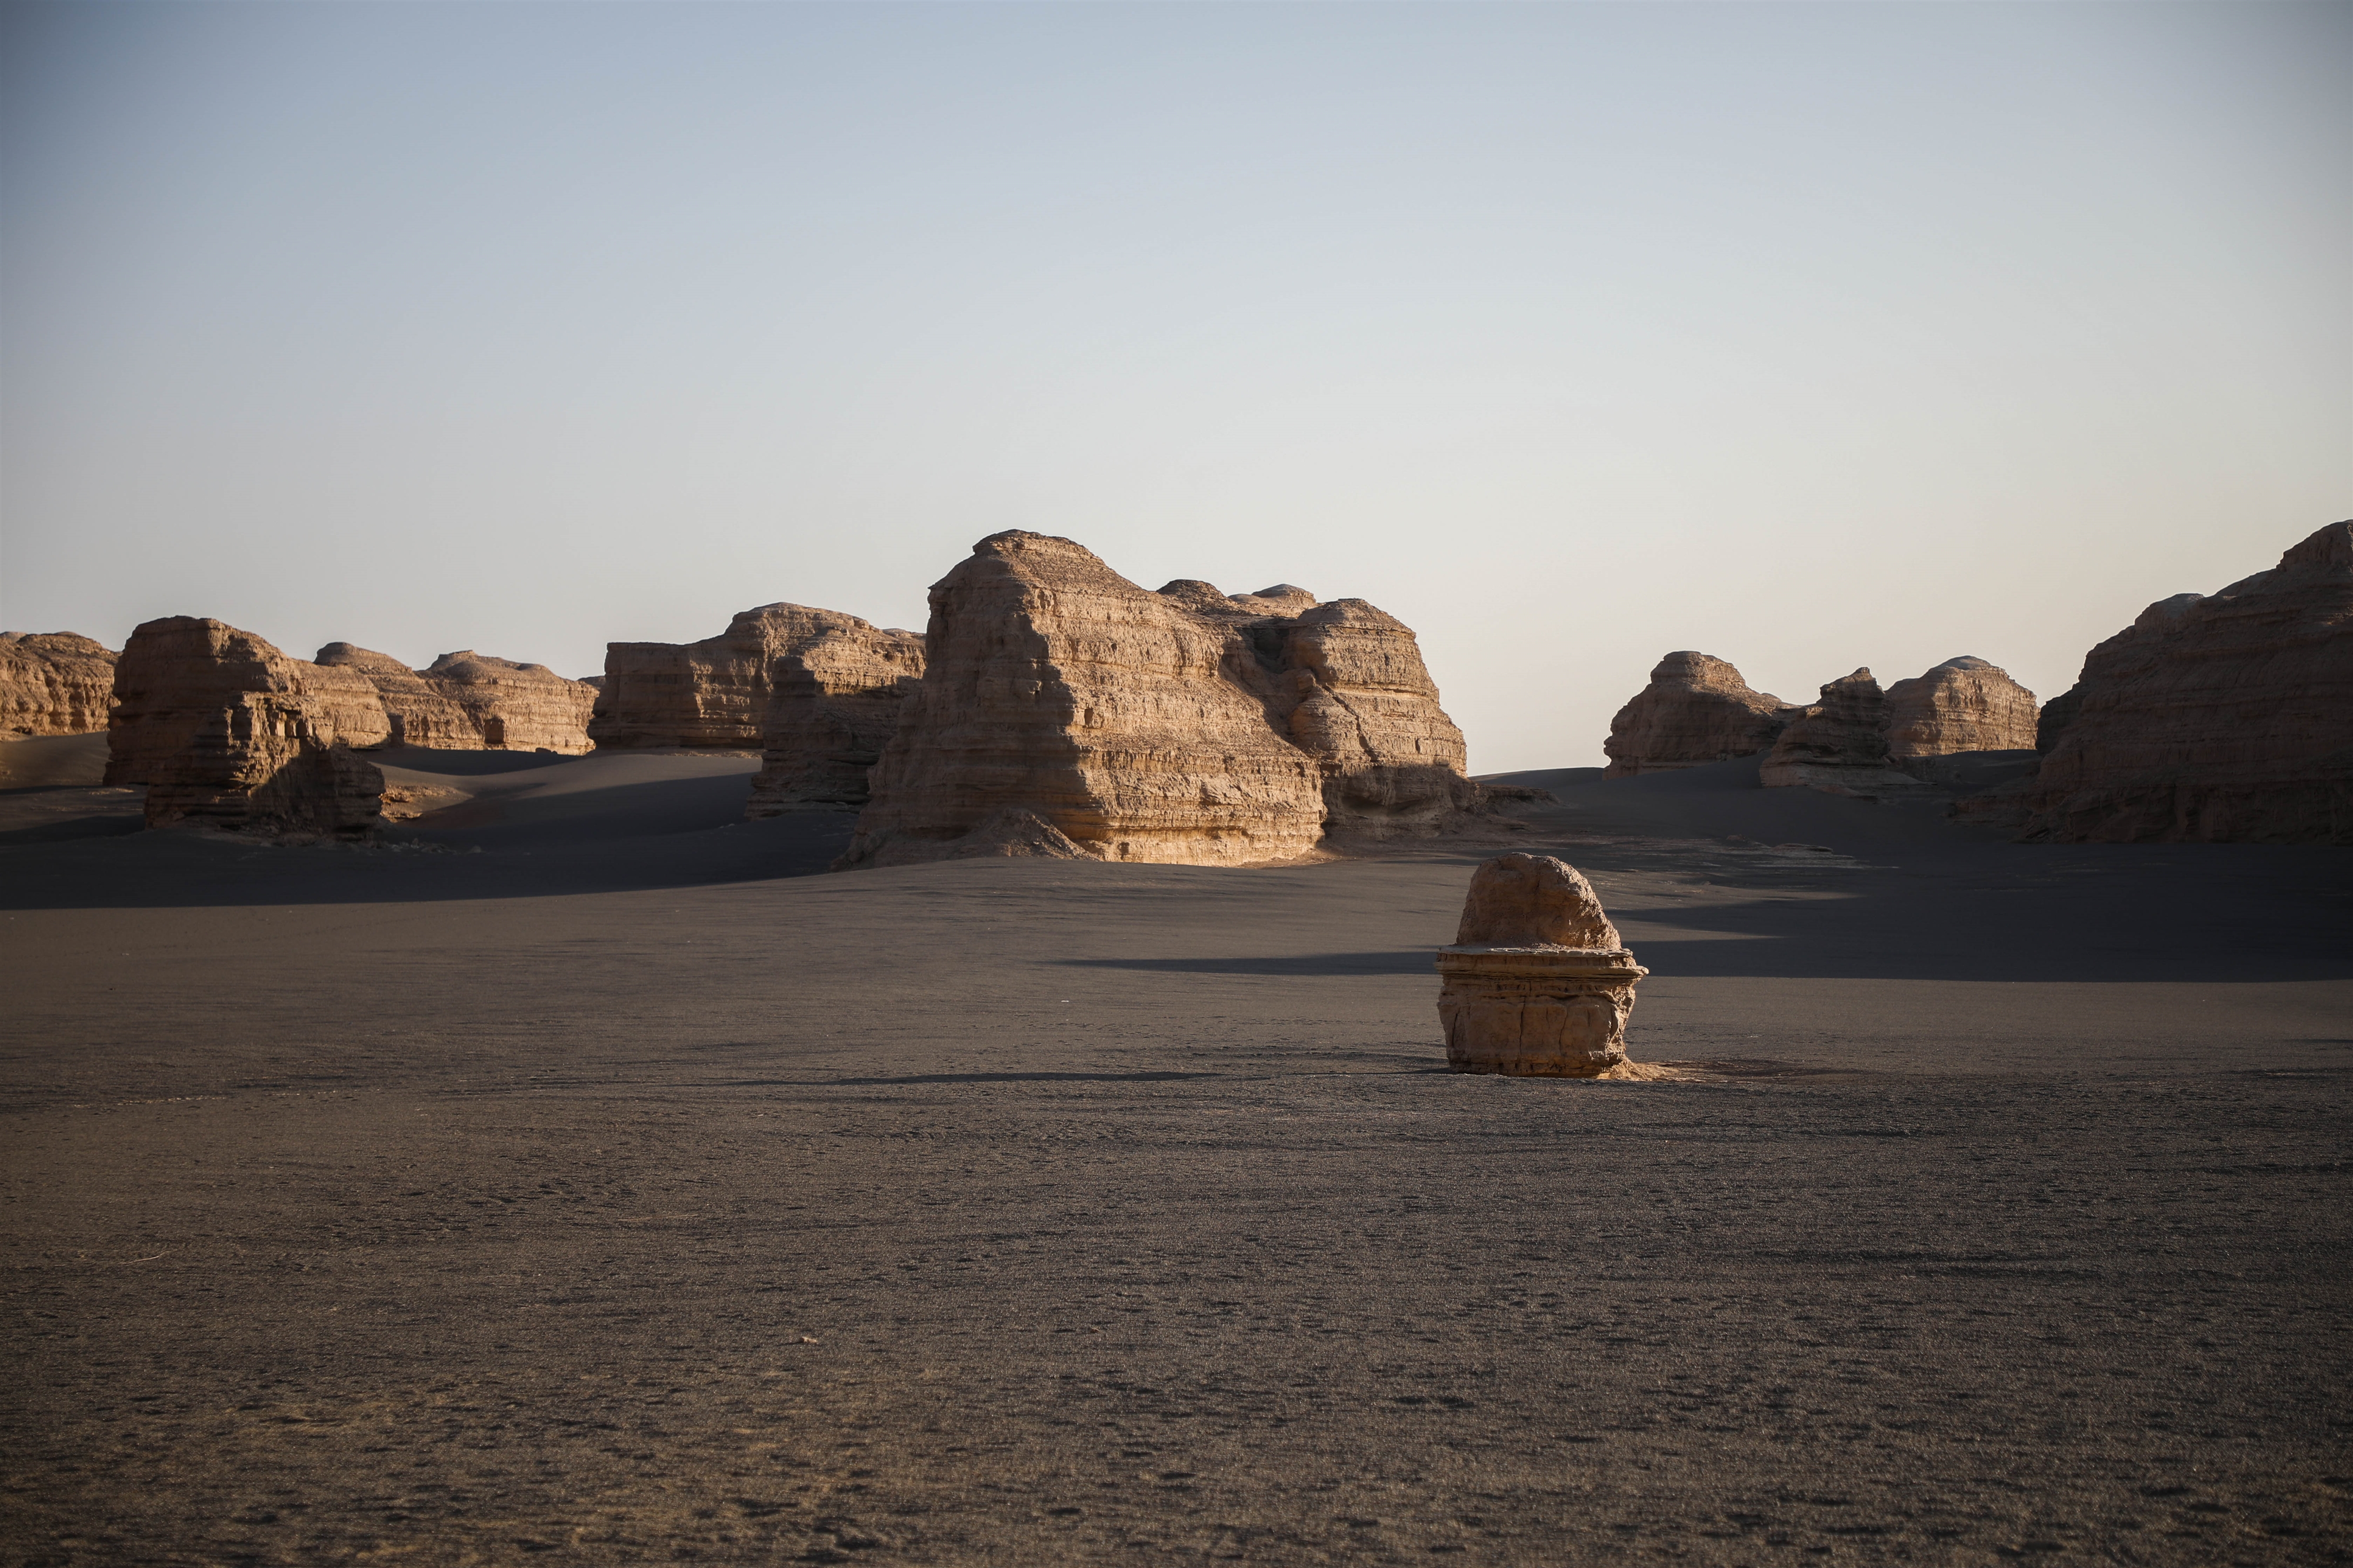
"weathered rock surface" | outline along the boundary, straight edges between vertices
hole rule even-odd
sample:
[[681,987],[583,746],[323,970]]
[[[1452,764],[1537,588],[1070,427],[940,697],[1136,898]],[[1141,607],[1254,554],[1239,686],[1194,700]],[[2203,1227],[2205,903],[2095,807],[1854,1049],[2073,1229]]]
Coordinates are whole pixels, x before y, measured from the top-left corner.
[[1624,1033],[1638,981],[1648,972],[1634,961],[1583,876],[1557,858],[1521,853],[1489,859],[1473,875],[1455,944],[1440,950],[1436,960],[1442,980],[1439,1006],[1450,1065],[1457,1071],[1528,1076],[1596,1078],[1627,1073]]
[[928,668],[873,776],[873,795],[843,864],[885,864],[976,853],[1077,853],[1100,858],[1186,864],[1253,863],[1300,857],[1326,836],[1385,837],[1435,830],[1478,803],[1459,730],[1443,714],[1409,628],[1360,600],[1317,601],[1289,584],[1235,597],[1192,579],[1148,593],[1071,541],[1015,531],[990,537],[933,590]]
[[509,661],[465,650],[441,656],[426,671],[414,670],[389,656],[339,641],[321,647],[314,662],[322,667],[352,670],[364,677],[375,689],[386,710],[394,744],[439,750],[543,750],[575,755],[589,749],[586,727],[595,689],[556,675],[543,666]]
[[1889,756],[1897,762],[1965,752],[2031,750],[2035,744],[2038,706],[2033,693],[2012,680],[2003,669],[1973,656],[1957,656],[1919,676],[1896,682],[1885,690]]
[[1767,751],[1800,710],[1769,694],[1751,690],[1732,663],[1703,653],[1686,650],[1668,653],[1651,671],[1650,684],[1617,712],[1603,750],[1609,760],[1604,777],[1623,777],[1713,763]]
[[378,819],[383,774],[353,751],[390,741],[392,727],[375,686],[360,669],[325,667],[290,658],[264,640],[213,619],[167,616],[138,626],[117,662],[107,784],[147,784],[146,820],[153,827],[189,820],[230,829],[259,828],[351,836],[365,832]]
[[0,741],[105,731],[111,705],[115,653],[96,640],[72,633],[31,634],[0,633]]
[[875,629],[855,616],[779,602],[739,613],[720,635],[691,644],[608,643],[606,668],[587,729],[597,748],[762,749],[779,660],[839,627]]
[[2326,526],[2284,553],[2278,565],[2207,596],[2182,594],[2153,605],[2130,626],[2090,650],[2073,700],[2073,720],[2046,730],[2042,765],[2024,795],[2026,837],[2065,841],[2201,841],[2353,843],[2353,521]]
[[1014,531],[988,537],[932,590],[926,672],[873,773],[873,793],[843,863],[888,864],[985,851],[1032,817],[1093,858],[1187,864],[1250,863],[1299,858],[1322,837],[1321,773],[1315,760],[1281,737],[1269,716],[1272,682],[1234,625],[1128,583],[1082,547],[1062,539]]
[[856,616],[813,611],[828,617],[818,631],[779,655],[769,675],[771,696],[765,723],[763,765],[753,782],[747,815],[758,818],[797,810],[856,810],[870,799],[869,774],[896,731],[906,701],[923,676],[924,639],[912,632],[875,627]]
[[1767,787],[1810,787],[1827,793],[1877,799],[1923,795],[1928,787],[1889,765],[1888,713],[1886,697],[1866,667],[1820,688],[1820,702],[1807,708],[1783,730],[1760,768],[1760,782]]

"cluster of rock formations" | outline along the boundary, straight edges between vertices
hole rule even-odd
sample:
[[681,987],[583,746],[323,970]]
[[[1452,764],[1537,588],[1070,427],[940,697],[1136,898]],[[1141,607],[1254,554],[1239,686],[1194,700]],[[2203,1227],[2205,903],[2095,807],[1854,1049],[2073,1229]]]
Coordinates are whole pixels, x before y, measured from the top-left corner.
[[1597,1078],[1629,1075],[1624,1030],[1633,1005],[1635,985],[1649,972],[1634,961],[1584,877],[1557,858],[1521,853],[1488,860],[1473,875],[1454,944],[1439,950],[1436,962],[1442,980],[1439,1008],[1450,1065],[1457,1071],[1519,1076]]
[[177,616],[137,626],[114,667],[107,784],[146,786],[146,820],[152,827],[189,821],[227,829],[259,829],[351,837],[373,827],[381,814],[384,776],[361,752],[401,743],[439,749],[586,750],[585,724],[592,689],[538,667],[463,652],[447,655],[424,672],[346,643],[330,644],[316,662],[293,658],[255,635],[208,618]]
[[973,855],[1036,854],[1176,864],[1243,864],[1301,858],[1329,835],[1379,837],[1433,830],[1477,802],[1460,732],[1441,710],[1410,630],[1362,600],[1324,602],[1289,584],[1235,597],[1193,579],[1147,592],[1070,540],[1013,530],[989,537],[932,590],[926,666],[871,776],[871,794],[842,864],[893,864]]
[[2183,594],[2152,604],[2131,626],[2090,650],[2077,685],[2044,709],[2039,769],[2031,778],[1963,805],[1963,814],[2017,826],[2024,837],[2062,841],[2203,841],[2353,843],[2353,521],[2323,528],[2284,552],[2277,565],[2208,595]]
[[71,633],[29,634],[0,633],[0,741],[105,731],[111,705],[116,655],[100,642]]
[[1923,794],[1936,758],[2032,748],[2038,710],[2033,695],[1988,661],[1964,655],[1883,691],[1867,668],[1821,686],[1816,704],[1799,706],[1751,689],[1730,662],[1686,650],[1668,655],[1654,669],[1649,685],[1617,713],[1604,751],[1610,759],[1605,777],[1625,777],[1761,754],[1760,779],[1767,786],[1800,786],[1873,799]]
[[897,687],[902,676],[922,674],[923,647],[915,634],[876,628],[853,616],[779,602],[741,612],[715,637],[687,644],[610,643],[587,733],[601,749],[764,750],[777,687],[791,685],[806,699],[812,680],[822,697]]

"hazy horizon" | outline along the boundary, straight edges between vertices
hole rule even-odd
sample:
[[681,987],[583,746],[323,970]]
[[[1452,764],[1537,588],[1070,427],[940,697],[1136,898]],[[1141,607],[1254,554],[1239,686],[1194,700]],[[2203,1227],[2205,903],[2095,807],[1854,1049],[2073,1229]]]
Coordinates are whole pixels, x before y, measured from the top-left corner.
[[1176,576],[1367,598],[1413,626],[1480,773],[1598,763],[1609,717],[1666,650],[1702,648],[1791,701],[1862,664],[1890,683],[1961,653],[1991,659],[2047,700],[2072,683],[2084,651],[2161,596],[2228,584],[2353,508],[2352,9],[2339,5],[1239,7],[15,5],[0,17],[0,627],[122,637],[156,615],[213,615],[301,657],[343,639],[421,665],[459,647],[594,674],[607,641],[701,639],[747,606],[786,599],[921,630],[926,590],[986,534],[1014,526],[1072,537],[1147,589]]

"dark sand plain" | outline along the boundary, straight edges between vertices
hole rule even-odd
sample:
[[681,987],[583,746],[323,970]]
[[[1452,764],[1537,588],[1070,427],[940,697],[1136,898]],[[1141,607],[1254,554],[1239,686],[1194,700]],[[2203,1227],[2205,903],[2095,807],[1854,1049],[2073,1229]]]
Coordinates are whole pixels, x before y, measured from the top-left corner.
[[1698,1082],[1588,1084],[1458,1077],[1441,1070],[1430,949],[1449,940],[1479,844],[1250,871],[1000,860],[823,876],[846,816],[736,823],[752,758],[402,753],[393,777],[447,804],[377,848],[284,847],[138,829],[135,795],[85,788],[68,744],[0,756],[0,1070],[9,1373],[0,1414],[0,1550],[12,1563],[2342,1563],[2353,1554],[2352,859],[2332,848],[2017,846],[1904,808],[1755,788],[1753,763],[1605,785],[1592,770],[1517,776],[1559,793],[1513,837],[1586,868],[1651,974],[1629,1037],[1639,1058],[1696,1065]]

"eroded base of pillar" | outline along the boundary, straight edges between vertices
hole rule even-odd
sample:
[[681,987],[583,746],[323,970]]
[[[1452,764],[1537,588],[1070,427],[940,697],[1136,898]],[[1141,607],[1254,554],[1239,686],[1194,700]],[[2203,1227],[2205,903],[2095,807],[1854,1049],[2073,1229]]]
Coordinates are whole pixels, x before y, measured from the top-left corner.
[[1627,1064],[1623,1032],[1633,1004],[1635,984],[1648,973],[1626,950],[1454,946],[1440,949],[1436,962],[1443,981],[1439,1005],[1450,1065],[1455,1071],[1524,1076],[1586,1078],[1617,1077]]

